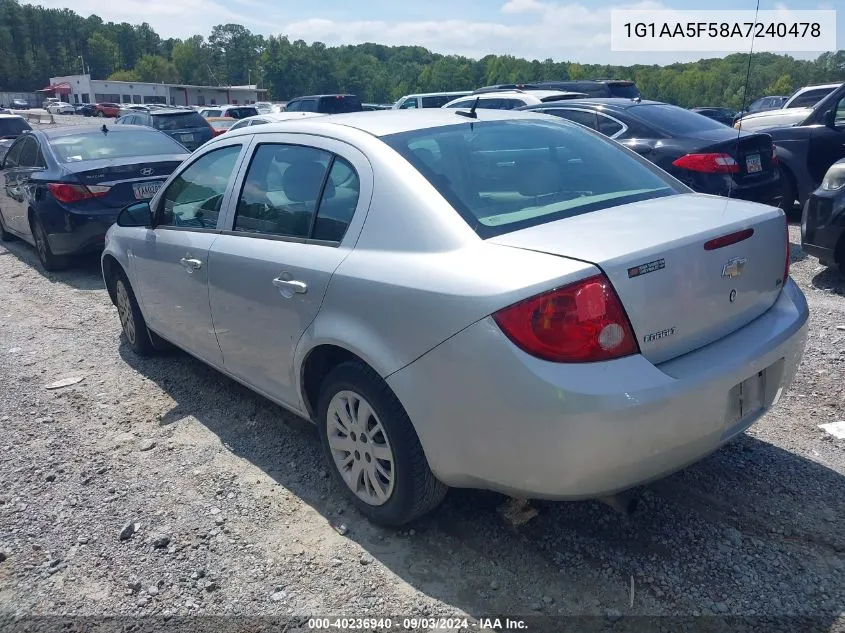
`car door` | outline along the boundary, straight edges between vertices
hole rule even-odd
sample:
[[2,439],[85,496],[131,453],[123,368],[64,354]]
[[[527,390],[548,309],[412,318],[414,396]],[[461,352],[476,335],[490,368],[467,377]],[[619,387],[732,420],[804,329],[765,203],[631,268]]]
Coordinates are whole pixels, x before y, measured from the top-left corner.
[[15,164],[4,170],[4,222],[9,229],[13,232],[26,237],[31,236],[28,215],[30,204],[34,191],[30,181],[33,174],[44,169],[44,164],[40,152],[38,141],[31,135],[25,135],[11,148],[10,152],[20,145],[20,151],[13,157]]
[[240,178],[238,198],[226,223],[229,228],[212,244],[209,260],[211,310],[226,370],[275,400],[298,408],[297,378],[292,368],[297,342],[316,316],[332,275],[352,248],[372,194],[372,174],[365,156],[347,144],[325,138],[270,134],[262,136]]
[[222,358],[212,323],[208,295],[208,249],[219,235],[218,220],[230,197],[231,185],[243,152],[244,143],[233,142],[204,153],[193,160],[172,179],[154,200],[154,228],[141,228],[132,242],[129,255],[131,272],[140,293],[145,318],[149,327],[162,336],[209,363],[220,366]]
[[811,175],[814,187],[819,185],[830,166],[838,160],[845,157],[845,90],[840,89],[840,96],[830,107],[824,106],[825,112],[832,109],[831,118],[825,121],[825,125],[811,126],[810,146],[808,153],[808,169]]
[[0,213],[5,227],[12,232],[19,233],[16,220],[21,213],[21,204],[20,187],[18,173],[18,164],[26,137],[21,136],[11,146],[3,159],[2,180],[2,190],[0,190]]

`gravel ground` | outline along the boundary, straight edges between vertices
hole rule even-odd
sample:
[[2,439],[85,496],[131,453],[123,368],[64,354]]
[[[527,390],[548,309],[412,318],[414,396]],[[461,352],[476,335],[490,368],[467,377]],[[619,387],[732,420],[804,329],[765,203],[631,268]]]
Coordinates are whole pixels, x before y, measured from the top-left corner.
[[[18,241],[0,247],[0,552],[0,615],[262,615],[429,616],[514,614],[597,615],[612,623],[623,615],[812,615],[830,631],[845,608],[845,443],[821,431],[816,425],[844,418],[845,281],[801,252],[797,227],[792,226],[793,276],[807,295],[811,308],[811,335],[796,384],[777,407],[736,442],[689,469],[642,489],[638,513],[628,518],[597,502],[537,503],[538,517],[516,529],[498,513],[501,496],[475,491],[451,491],[441,510],[400,532],[373,527],[355,512],[325,473],[315,428],[179,351],[156,359],[137,358],[121,338],[118,319],[103,287],[96,258],[80,260],[76,269],[54,275],[41,272],[33,249]],[[51,389],[62,378],[67,386]]]

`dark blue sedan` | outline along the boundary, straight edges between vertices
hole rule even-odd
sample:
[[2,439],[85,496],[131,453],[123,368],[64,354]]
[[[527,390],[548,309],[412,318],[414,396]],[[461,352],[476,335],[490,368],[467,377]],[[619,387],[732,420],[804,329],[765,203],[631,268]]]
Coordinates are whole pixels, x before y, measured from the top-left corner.
[[17,138],[0,164],[0,240],[5,241],[17,237],[35,246],[42,265],[48,272],[67,267],[69,255],[102,250],[106,232],[124,206],[136,201],[150,199],[169,175],[190,154],[183,146],[165,134],[148,127],[130,126],[85,125],[29,131]]

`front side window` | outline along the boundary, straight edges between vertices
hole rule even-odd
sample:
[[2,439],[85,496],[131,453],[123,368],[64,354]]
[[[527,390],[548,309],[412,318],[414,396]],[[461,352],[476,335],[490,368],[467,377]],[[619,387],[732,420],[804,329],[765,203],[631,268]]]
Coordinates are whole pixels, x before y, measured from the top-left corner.
[[37,141],[32,136],[28,136],[24,139],[21,152],[18,161],[18,167],[29,168],[38,166],[39,149]]
[[401,105],[399,109],[417,109],[417,101],[415,97],[411,97],[406,99]]
[[813,106],[818,102],[832,92],[833,88],[827,88],[823,89],[819,89],[809,90],[792,99],[786,108],[811,107]]
[[230,130],[235,130],[240,129],[246,127],[250,125],[250,121],[245,120],[241,120],[236,123],[232,124],[231,125]]
[[168,186],[159,203],[156,221],[156,227],[182,227],[211,229],[216,228],[222,201],[241,149],[241,145],[233,145],[211,151],[199,158],[176,177]]
[[[633,202],[688,192],[647,161],[630,155],[614,142],[564,122],[541,120],[471,122],[399,133],[381,138],[414,166],[483,239],[556,220]],[[437,153],[430,149],[432,142],[439,148]]]
[[466,108],[471,107],[475,100],[475,98],[471,99],[468,99],[455,102],[447,106],[449,108]]

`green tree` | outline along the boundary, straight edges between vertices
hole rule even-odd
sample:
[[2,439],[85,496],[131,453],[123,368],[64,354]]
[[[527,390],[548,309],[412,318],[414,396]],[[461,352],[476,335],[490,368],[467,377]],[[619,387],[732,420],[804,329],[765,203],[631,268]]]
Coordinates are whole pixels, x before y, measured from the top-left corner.
[[161,56],[153,55],[145,55],[141,57],[133,70],[133,75],[137,77],[137,81],[160,83],[179,83],[179,74],[174,64]]
[[118,81],[128,82],[141,81],[139,74],[134,70],[120,70],[111,74],[108,78],[109,80]]

